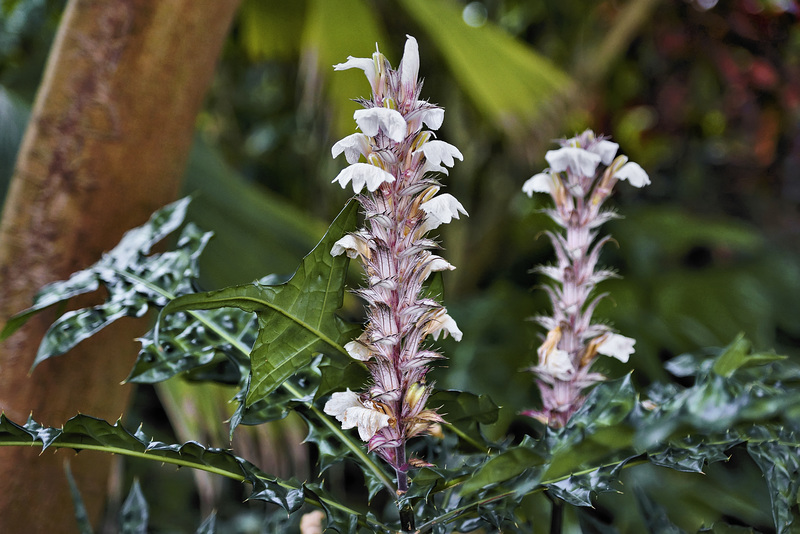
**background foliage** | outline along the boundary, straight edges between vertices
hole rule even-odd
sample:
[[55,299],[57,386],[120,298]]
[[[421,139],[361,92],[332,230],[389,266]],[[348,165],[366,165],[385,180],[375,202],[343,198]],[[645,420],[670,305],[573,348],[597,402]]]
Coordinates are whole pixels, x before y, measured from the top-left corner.
[[[196,194],[188,218],[216,235],[201,258],[201,285],[207,289],[250,282],[270,274],[289,276],[346,202],[346,193],[329,183],[341,164],[328,157],[331,143],[352,130],[353,99],[367,92],[359,73],[336,73],[329,67],[348,56],[370,55],[376,41],[395,64],[406,32],[419,38],[426,97],[446,107],[448,119],[440,136],[459,147],[466,157],[446,182],[471,215],[444,230],[445,256],[459,269],[446,277],[446,305],[466,335],[461,344],[444,343],[449,366],[436,372],[438,385],[488,394],[500,406],[529,407],[537,403],[529,374],[517,372],[532,362],[539,330],[523,318],[539,313],[547,303],[529,267],[551,260],[551,248],[536,235],[549,224],[537,210],[542,207],[520,194],[521,182],[544,166],[543,155],[552,138],[589,128],[613,135],[623,151],[648,170],[654,185],[643,190],[621,190],[615,202],[625,218],[608,226],[620,247],[608,247],[603,260],[624,277],[603,284],[614,295],[597,312],[638,342],[630,380],[641,388],[657,382],[688,386],[687,379],[667,373],[662,363],[702,347],[726,346],[742,331],[759,351],[773,350],[797,360],[800,337],[800,265],[798,261],[800,184],[800,35],[795,2],[735,0],[703,10],[700,2],[637,0],[614,2],[487,0],[483,2],[427,1],[306,0],[288,3],[245,0],[228,42],[212,92],[197,125],[197,142],[186,177],[186,190]],[[724,521],[772,531],[768,493],[758,469],[759,451],[749,446],[748,453],[706,467],[706,477],[645,465],[624,469],[625,493],[599,495],[595,514],[567,513],[566,522],[600,533],[612,518],[621,532],[640,532],[667,517],[688,533]],[[3,1],[0,21],[0,179],[6,181],[64,2],[52,0]],[[209,388],[205,395],[174,380],[142,388],[128,420],[167,442],[197,439],[214,446],[228,443],[209,422],[229,417],[234,410],[223,403],[237,391]],[[300,418],[293,417],[255,430],[237,431],[236,450],[273,474],[303,478],[311,448],[296,446],[304,432]],[[164,474],[150,469],[139,481],[150,502],[169,500],[186,513],[150,518],[165,528],[195,529],[204,516],[192,509],[195,491],[189,483],[165,496],[149,481]],[[217,500],[217,523],[242,532],[265,521],[261,507],[240,505],[236,489],[230,502]],[[538,431],[510,409],[502,409],[496,422],[483,428],[492,440]],[[329,469],[330,480],[358,500],[360,481],[342,465]],[[219,480],[200,481],[203,507],[219,494]],[[547,516],[550,506],[540,494],[525,500],[530,511]],[[345,295],[345,316],[358,321],[359,302]],[[621,378],[630,369],[609,364],[608,375]]]

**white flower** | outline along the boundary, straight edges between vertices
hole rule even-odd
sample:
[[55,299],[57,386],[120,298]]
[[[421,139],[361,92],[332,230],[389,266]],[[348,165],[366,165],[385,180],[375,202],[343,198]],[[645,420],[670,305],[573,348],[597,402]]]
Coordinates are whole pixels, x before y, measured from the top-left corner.
[[616,178],[620,180],[626,180],[635,187],[640,188],[651,183],[647,174],[642,168],[641,166],[634,162],[628,162],[620,168],[615,175]]
[[426,255],[422,261],[420,262],[424,264],[424,274],[423,279],[427,279],[431,272],[435,272],[449,270],[454,270],[457,268],[441,257],[425,251]]
[[628,362],[630,355],[634,353],[634,348],[635,340],[615,333],[605,333],[602,340],[597,347],[597,352],[601,354],[619,359],[623,363]]
[[407,39],[405,45],[403,57],[400,64],[399,69],[401,76],[401,85],[407,96],[413,94],[417,84],[419,65],[419,58],[418,45],[416,39],[410,35],[406,35]]
[[366,155],[369,151],[369,139],[364,133],[354,133],[340,140],[334,144],[331,151],[334,159],[344,151],[347,162],[351,164],[358,162],[361,155]]
[[374,86],[377,77],[375,61],[371,58],[357,58],[352,56],[348,56],[347,61],[344,63],[337,64],[333,66],[335,71],[345,70],[353,68],[358,68],[363,70],[371,86]]
[[440,332],[445,339],[448,335],[452,336],[455,341],[461,341],[463,334],[458,327],[454,319],[451,317],[442,309],[428,324],[425,331],[433,336],[434,340],[438,340]]
[[360,438],[366,442],[379,430],[389,425],[391,418],[386,414],[374,408],[373,402],[367,401],[363,404],[357,394],[348,389],[344,392],[334,392],[324,407],[324,412],[334,417],[342,423],[342,429],[358,428]]
[[538,173],[526,181],[523,185],[522,190],[531,198],[534,192],[547,193],[551,193],[553,186],[553,177],[548,173]]
[[546,354],[544,361],[539,363],[539,369],[543,371],[557,379],[564,381],[569,381],[574,372],[574,368],[569,355],[567,352],[559,349],[555,349]]
[[443,108],[432,106],[421,111],[421,121],[425,124],[432,130],[438,130],[441,126],[443,122],[445,110]]
[[359,234],[348,234],[335,242],[330,252],[332,256],[339,256],[344,253],[350,258],[355,259],[360,255],[366,258],[370,258],[370,251],[367,239],[369,237]]
[[391,174],[373,165],[366,163],[355,163],[342,170],[332,182],[339,182],[343,189],[352,181],[353,190],[356,194],[360,193],[365,185],[370,192],[375,192],[383,182],[390,183],[396,179]]
[[600,156],[601,162],[605,165],[609,165],[613,160],[619,146],[618,144],[607,140],[600,140],[591,146],[588,150]]
[[354,340],[347,343],[344,347],[348,354],[353,358],[357,360],[364,361],[368,361],[372,355],[372,354],[366,345],[357,340]]
[[459,219],[459,212],[468,215],[465,209],[456,198],[449,194],[442,194],[431,199],[421,204],[420,207],[427,215],[423,227],[423,233],[437,228],[442,224],[450,223],[454,219]]
[[363,133],[371,137],[376,136],[380,130],[392,140],[396,142],[401,142],[405,138],[407,131],[407,126],[406,121],[398,111],[393,109],[378,107],[372,107],[374,108],[361,109],[354,111],[354,118],[358,126]]
[[547,152],[545,157],[550,166],[552,172],[560,172],[565,171],[569,168],[575,173],[584,176],[593,176],[597,167],[601,160],[601,156],[582,148],[572,147],[564,147],[556,150],[551,150]]
[[424,143],[415,153],[422,151],[426,159],[426,167],[430,166],[429,170],[448,174],[447,169],[441,166],[442,162],[446,167],[452,167],[457,159],[463,161],[463,154],[454,146],[441,140],[434,140]]

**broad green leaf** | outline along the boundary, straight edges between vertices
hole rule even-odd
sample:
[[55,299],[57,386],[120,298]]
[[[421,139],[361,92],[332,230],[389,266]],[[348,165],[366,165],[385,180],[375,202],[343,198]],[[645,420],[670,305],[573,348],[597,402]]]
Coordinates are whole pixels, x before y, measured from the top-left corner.
[[668,446],[665,450],[649,455],[649,461],[653,464],[684,472],[691,472],[702,473],[705,465],[720,461],[725,461],[729,459],[726,451],[740,443],[741,439],[736,435],[729,435],[709,438],[702,436],[689,436],[679,440],[670,441]]
[[532,468],[538,468],[535,477],[540,478],[543,471],[541,467],[545,463],[545,459],[540,452],[529,447],[523,446],[517,446],[509,449],[493,457],[484,465],[467,481],[460,486],[459,493],[464,496],[497,483],[504,482],[513,478]]
[[131,489],[120,510],[120,534],[147,534],[149,518],[149,508],[140,487],[138,480],[134,479]]
[[441,52],[442,58],[448,65],[453,76],[471,99],[474,106],[483,113],[499,128],[512,132],[525,128],[559,97],[570,91],[573,85],[569,77],[549,61],[490,22],[478,28],[467,26],[462,17],[463,5],[450,0],[402,0],[400,3],[408,14],[422,27]]
[[315,249],[306,256],[298,269],[289,281],[279,285],[262,285],[258,283],[232,287],[216,291],[185,295],[174,300],[164,307],[162,314],[193,310],[205,310],[234,307],[257,315],[259,332],[251,353],[251,382],[246,401],[249,406],[270,394],[290,376],[311,362],[314,355],[322,351],[335,351],[347,355],[340,343],[353,337],[356,329],[337,316],[335,312],[342,304],[348,260],[345,254],[334,258],[330,253],[333,244],[349,231],[356,230],[357,202],[351,201],[341,212]]

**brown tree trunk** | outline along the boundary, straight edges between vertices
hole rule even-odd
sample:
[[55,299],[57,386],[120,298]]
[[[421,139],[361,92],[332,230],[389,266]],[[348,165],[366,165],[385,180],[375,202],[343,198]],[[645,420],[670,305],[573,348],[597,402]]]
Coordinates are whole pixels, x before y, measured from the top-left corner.
[[[20,152],[0,226],[0,324],[30,304],[38,287],[91,265],[118,242],[125,230],[145,222],[151,212],[175,198],[193,135],[195,118],[211,79],[219,52],[239,0],[71,0],[66,7]],[[141,321],[119,322],[66,355],[46,361],[28,376],[38,344],[53,316],[45,312],[0,346],[0,409],[12,420],[24,421],[32,411],[36,420],[55,427],[80,412],[115,421],[124,411],[131,389],[119,385],[131,367],[137,348],[132,338],[142,333]],[[110,458],[102,454],[54,452],[22,448],[0,448],[0,532],[77,532],[63,467],[68,457],[92,519],[99,518],[107,488]]]

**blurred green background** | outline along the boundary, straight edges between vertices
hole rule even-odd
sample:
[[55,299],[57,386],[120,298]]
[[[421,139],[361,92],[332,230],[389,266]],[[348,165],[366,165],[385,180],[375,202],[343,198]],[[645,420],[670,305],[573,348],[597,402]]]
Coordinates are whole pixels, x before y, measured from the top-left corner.
[[[448,367],[435,371],[438,386],[487,393],[505,409],[497,434],[530,430],[514,413],[537,403],[532,377],[522,370],[532,363],[541,329],[525,318],[548,311],[541,278],[528,270],[552,259],[552,249],[540,233],[553,225],[539,211],[548,199],[523,196],[521,183],[545,167],[544,154],[554,139],[590,128],[613,137],[622,152],[647,169],[653,184],[642,191],[620,184],[613,206],[624,217],[605,226],[617,241],[604,250],[603,262],[623,277],[605,282],[600,289],[611,293],[595,314],[638,342],[629,366],[604,362],[608,376],[620,376],[632,368],[638,384],[670,379],[660,364],[685,351],[726,344],[743,331],[757,348],[800,357],[800,29],[797,2],[785,0],[685,0],[486,0],[478,3],[452,0],[244,0],[227,42],[207,102],[197,121],[197,135],[183,189],[196,194],[191,219],[217,234],[202,262],[207,289],[254,280],[270,273],[290,274],[347,200],[349,194],[329,182],[346,163],[330,159],[330,145],[354,130],[352,99],[367,95],[369,87],[360,71],[333,72],[331,66],[350,56],[369,57],[377,43],[393,64],[398,64],[406,33],[419,39],[423,96],[447,109],[438,137],[457,146],[465,157],[443,181],[471,215],[442,229],[443,255],[458,268],[445,276],[446,306],[465,334],[462,343],[443,342]],[[64,2],[52,0],[3,1],[0,17],[0,186],[4,192]],[[671,519],[688,532],[721,518],[755,524],[769,532],[769,514],[747,495],[758,490],[759,477],[745,460],[715,468],[704,478],[646,468],[631,470],[635,485],[656,496],[667,483],[682,490],[659,496]],[[211,441],[208,418],[224,418],[228,409],[211,400],[195,419],[185,416],[183,385],[179,382],[159,389],[163,410],[144,387],[133,412],[185,440],[203,433]],[[630,496],[603,496],[597,509],[616,520],[622,532],[639,532],[643,515]],[[262,451],[267,439],[289,457],[308,454],[282,443],[276,431],[262,431],[250,444],[278,468],[297,461]],[[184,518],[173,512],[160,520],[181,530],[199,517],[191,508],[194,497],[178,497],[175,506],[188,508]],[[358,318],[360,303],[351,296],[344,314]],[[732,477],[746,481],[741,492],[729,492]],[[226,399],[230,391],[202,396]]]

